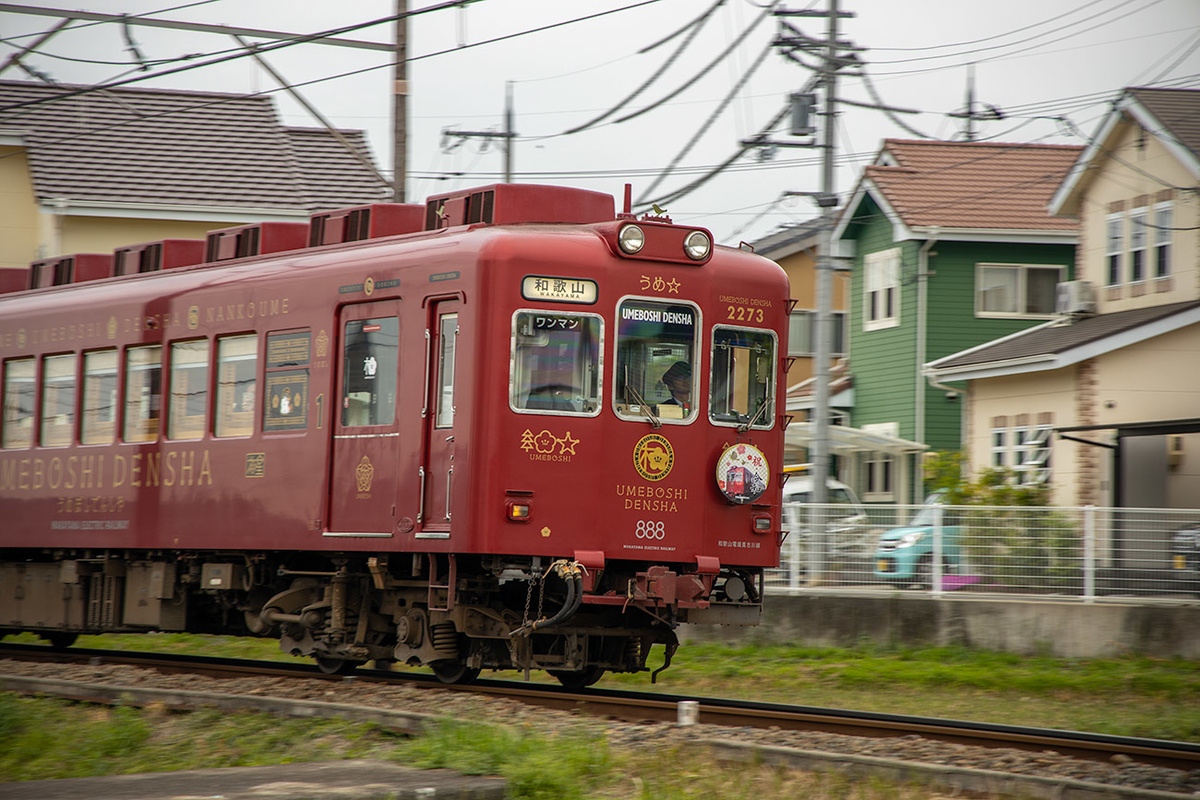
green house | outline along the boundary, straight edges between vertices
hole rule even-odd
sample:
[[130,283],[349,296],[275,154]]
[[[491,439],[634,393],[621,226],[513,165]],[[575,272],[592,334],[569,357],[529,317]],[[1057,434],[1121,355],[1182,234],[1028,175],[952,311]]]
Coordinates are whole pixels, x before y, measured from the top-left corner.
[[[1048,205],[1082,150],[1074,146],[886,140],[871,166],[866,167],[833,232],[834,252],[851,257],[848,294],[849,366],[855,394],[849,422],[856,428],[927,444],[932,451],[960,449],[965,438],[960,385],[944,385],[929,381],[922,366],[938,358],[1042,324],[1055,317],[1057,284],[1073,280],[1078,221],[1049,214]],[[853,481],[865,501],[895,501],[898,495],[922,497],[920,470],[899,470],[889,454],[865,453],[853,470]],[[911,495],[895,486],[899,474],[912,477]]]

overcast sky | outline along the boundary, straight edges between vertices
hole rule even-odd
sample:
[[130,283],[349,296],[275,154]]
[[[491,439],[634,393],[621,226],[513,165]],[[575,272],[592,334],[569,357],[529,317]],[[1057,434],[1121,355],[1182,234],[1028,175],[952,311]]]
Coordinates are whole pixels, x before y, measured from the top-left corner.
[[[502,130],[506,85],[511,82],[515,109],[514,180],[571,185],[622,195],[625,182],[633,184],[634,199],[654,200],[678,192],[736,154],[742,141],[761,131],[814,74],[769,46],[779,31],[763,0],[725,0],[690,39],[686,27],[714,5],[715,0],[479,0],[467,6],[414,15],[409,24],[409,202],[422,202],[428,195],[502,180],[504,160],[496,140],[457,140],[448,148],[442,130]],[[994,105],[1004,119],[976,122],[977,141],[1084,144],[1124,86],[1200,87],[1200,0],[840,0],[842,10],[855,15],[840,22],[840,39],[859,48],[862,67],[840,77],[838,96],[859,103],[879,102],[918,113],[887,114],[850,105],[839,106],[836,190],[845,198],[885,137],[963,140],[965,122],[948,115],[965,109],[968,74],[973,63],[976,112]],[[812,200],[784,196],[784,192],[821,189],[820,149],[780,148],[751,151],[696,190],[662,204],[675,221],[707,226],[723,244],[754,240],[816,214]],[[392,147],[390,57],[382,52],[305,44],[280,49],[266,58],[338,127],[366,129],[376,160],[391,173]],[[237,45],[227,36],[136,26],[129,31],[150,72],[130,71],[134,57],[119,24],[65,29],[25,62],[60,82],[90,84],[125,79],[215,58]],[[308,34],[377,20],[395,13],[395,0],[316,3],[293,0],[213,0],[189,4],[135,0],[73,0],[38,5]],[[250,59],[244,58],[130,85],[244,93],[274,90],[278,84]],[[0,11],[0,62],[59,19]],[[319,125],[284,92],[273,93],[285,125]],[[347,38],[391,42],[395,28],[388,23],[345,34]],[[797,18],[790,22],[813,39],[825,36],[825,20]],[[661,70],[662,74],[623,106],[584,131],[567,134],[614,109]],[[795,0],[776,8],[826,10],[829,0]],[[410,11],[441,5],[437,0],[409,0]],[[772,140],[796,141],[780,123]],[[31,79],[13,66],[0,79]],[[674,162],[676,170],[659,181],[661,172]],[[798,54],[810,68],[817,58]]]

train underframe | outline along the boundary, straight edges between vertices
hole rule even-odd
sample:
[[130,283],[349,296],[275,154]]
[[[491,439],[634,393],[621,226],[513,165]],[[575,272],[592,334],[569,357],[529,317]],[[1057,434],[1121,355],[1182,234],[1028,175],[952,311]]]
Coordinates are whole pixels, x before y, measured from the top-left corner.
[[676,627],[683,622],[756,625],[761,614],[762,570],[755,568],[724,569],[708,558],[692,564],[672,564],[418,553],[365,554],[84,551],[7,552],[0,563],[0,635],[30,630],[57,646],[69,646],[78,634],[181,631],[278,637],[282,652],[313,657],[324,672],[346,673],[367,662],[428,666],[444,683],[468,683],[485,670],[546,670],[570,688],[591,685],[606,672],[644,672],[652,645],[665,645],[665,670],[678,646]]

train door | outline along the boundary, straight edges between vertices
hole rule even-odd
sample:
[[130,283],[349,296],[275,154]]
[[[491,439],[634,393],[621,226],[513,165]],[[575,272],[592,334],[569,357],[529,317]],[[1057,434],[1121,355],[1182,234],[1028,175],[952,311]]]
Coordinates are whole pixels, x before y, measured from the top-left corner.
[[448,538],[451,528],[451,504],[454,488],[455,417],[456,408],[455,387],[459,307],[458,300],[442,300],[432,303],[431,326],[427,331],[428,347],[426,408],[424,414],[426,446],[422,477],[422,501],[417,538]]
[[345,306],[339,316],[340,348],[338,374],[338,409],[334,417],[330,496],[330,532],[390,536],[395,525],[400,441],[397,410],[397,397],[399,358],[399,302],[393,300]]

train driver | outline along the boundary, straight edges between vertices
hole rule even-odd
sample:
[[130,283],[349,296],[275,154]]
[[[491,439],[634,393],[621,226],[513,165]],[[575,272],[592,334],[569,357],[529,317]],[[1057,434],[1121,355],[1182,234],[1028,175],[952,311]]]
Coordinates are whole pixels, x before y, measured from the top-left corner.
[[662,381],[668,389],[671,396],[663,404],[681,406],[685,415],[690,414],[691,396],[691,365],[684,361],[677,361],[669,367],[663,375]]

